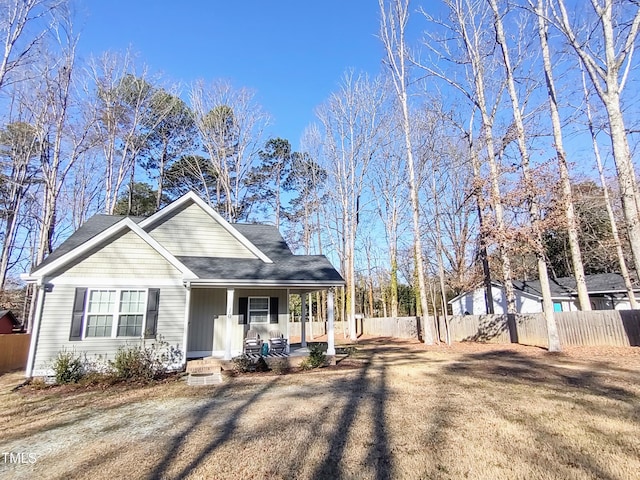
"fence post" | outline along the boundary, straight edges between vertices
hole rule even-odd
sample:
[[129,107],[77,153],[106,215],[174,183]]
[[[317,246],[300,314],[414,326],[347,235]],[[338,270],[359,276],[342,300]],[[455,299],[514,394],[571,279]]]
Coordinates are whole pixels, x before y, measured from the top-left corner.
[[519,343],[519,341],[517,329],[517,325],[516,314],[507,314],[507,322],[509,333],[511,343]]

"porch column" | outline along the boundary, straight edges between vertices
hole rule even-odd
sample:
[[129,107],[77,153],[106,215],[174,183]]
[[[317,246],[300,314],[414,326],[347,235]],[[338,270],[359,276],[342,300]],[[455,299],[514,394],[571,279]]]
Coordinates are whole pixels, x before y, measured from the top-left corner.
[[308,306],[308,317],[309,321],[310,337],[311,340],[314,340],[313,323],[313,295],[311,292],[307,294],[308,296],[309,301]]
[[306,336],[306,293],[300,293],[301,303],[301,347],[307,347]]
[[334,330],[334,296],[333,289],[329,289],[327,295],[327,340],[328,344],[327,351],[327,355],[335,355],[336,353],[335,347]]
[[183,346],[184,354],[182,360],[183,367],[187,363],[188,345],[188,334],[190,319],[191,286],[190,282],[185,282],[185,299],[184,322]]
[[38,336],[39,336],[39,331],[43,309],[44,298],[45,294],[45,286],[42,282],[42,280],[38,280],[34,290],[37,296],[36,301],[36,306],[35,315],[30,324],[34,325],[31,330],[30,346],[27,363],[25,375],[27,378],[31,378],[33,373]]
[[234,289],[228,287],[227,292],[226,321],[225,336],[225,351],[224,360],[231,360],[232,328],[233,305],[234,303]]
[[291,323],[290,300],[290,291],[291,290],[287,289],[287,301],[286,303],[287,307],[286,311],[287,315],[286,334],[287,345],[286,346],[286,354],[290,353],[290,329]]

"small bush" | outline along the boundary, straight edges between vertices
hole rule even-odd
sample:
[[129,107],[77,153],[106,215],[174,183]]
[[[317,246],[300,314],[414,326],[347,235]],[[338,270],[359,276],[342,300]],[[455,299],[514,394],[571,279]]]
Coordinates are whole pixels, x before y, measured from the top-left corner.
[[158,377],[162,369],[160,364],[154,357],[150,349],[137,346],[125,348],[121,346],[117,352],[114,359],[110,364],[114,370],[114,374],[118,379],[125,380],[135,380],[150,381]]
[[167,342],[159,341],[148,347],[139,346],[127,347],[120,347],[117,352],[113,361],[109,362],[115,377],[120,380],[128,380],[148,382],[162,377],[178,363],[182,357],[182,353],[173,346],[169,346]]
[[53,370],[55,374],[55,381],[59,384],[63,384],[78,383],[82,378],[85,373],[84,362],[78,353],[61,350],[53,362]]
[[317,368],[323,366],[326,362],[326,356],[322,344],[316,344],[310,344],[309,347],[310,352],[308,357],[300,364],[303,369],[310,369]]
[[349,357],[355,356],[357,353],[357,349],[355,346],[351,345],[347,345],[347,346],[336,347],[336,354],[345,355]]
[[233,365],[233,370],[237,373],[246,373],[254,370],[254,365],[251,360],[247,355],[243,354],[232,359]]
[[268,365],[263,357],[260,357],[256,362],[255,366],[255,370],[258,372],[266,372],[270,370],[269,366]]
[[290,370],[289,364],[288,364],[287,360],[283,359],[279,359],[271,363],[271,369],[275,374],[279,375],[283,375],[289,372]]

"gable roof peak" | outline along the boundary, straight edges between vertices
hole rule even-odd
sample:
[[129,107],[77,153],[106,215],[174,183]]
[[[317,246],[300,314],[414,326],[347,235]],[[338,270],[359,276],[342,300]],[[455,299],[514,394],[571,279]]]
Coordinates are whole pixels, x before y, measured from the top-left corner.
[[140,227],[144,229],[158,222],[162,222],[172,214],[187,205],[193,203],[199,207],[246,248],[257,257],[265,263],[273,263],[271,259],[229,222],[225,219],[199,196],[194,191],[190,191],[185,194],[174,201],[154,214],[140,222]]

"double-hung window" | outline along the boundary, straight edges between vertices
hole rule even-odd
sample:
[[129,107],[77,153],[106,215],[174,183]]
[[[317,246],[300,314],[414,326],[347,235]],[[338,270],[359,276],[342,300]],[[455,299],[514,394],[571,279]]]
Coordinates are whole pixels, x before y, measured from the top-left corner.
[[269,323],[269,297],[249,297],[248,302],[248,311],[249,323]]
[[85,338],[90,337],[140,337],[143,331],[145,312],[147,301],[147,290],[113,289],[96,289],[89,291],[87,305]]
[[93,290],[89,292],[87,311],[86,331],[85,334],[86,337],[111,337],[112,333],[113,317],[113,305],[115,300],[116,290]]

